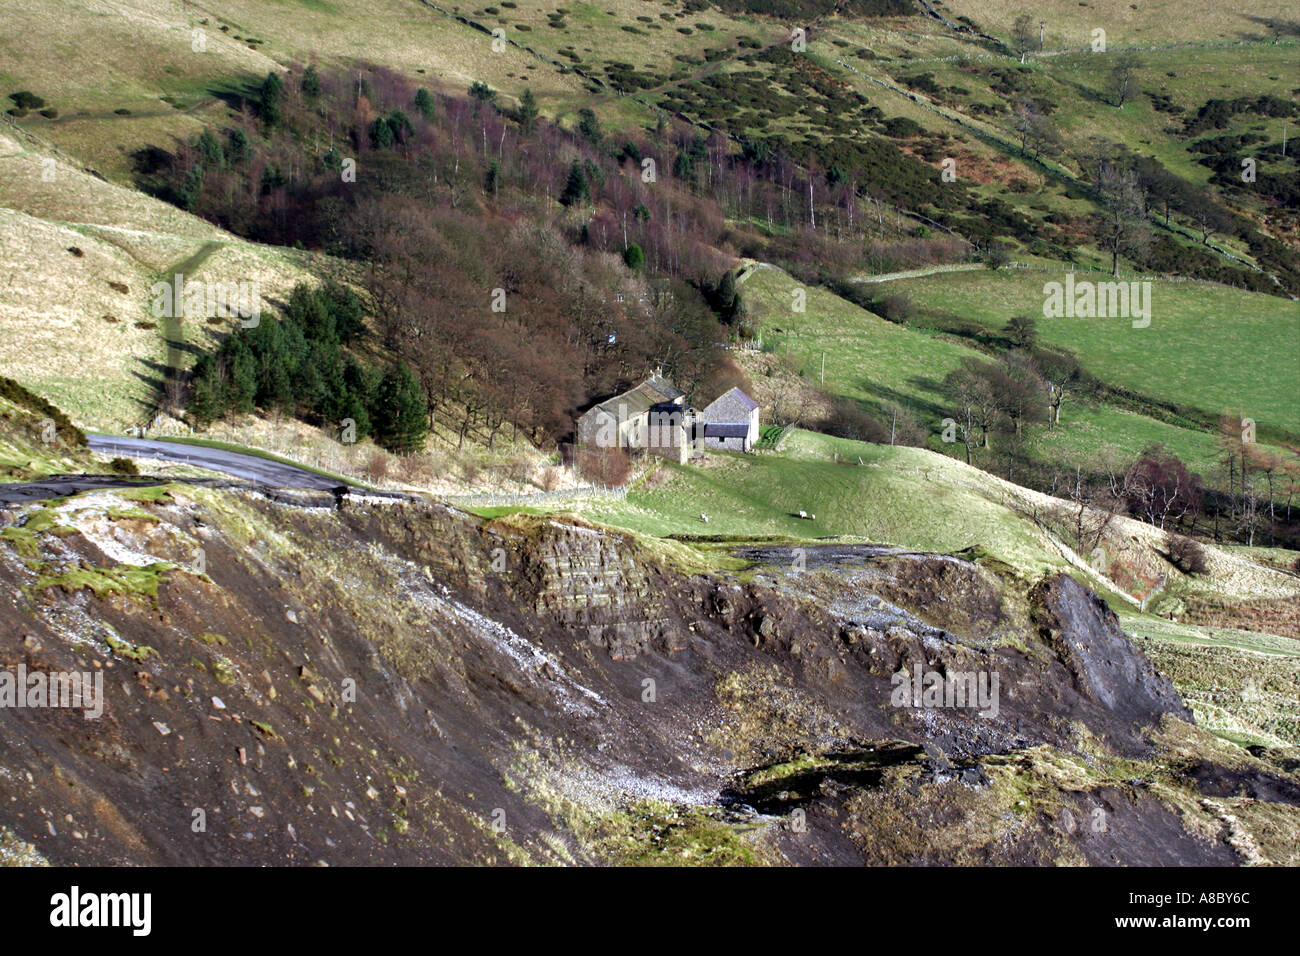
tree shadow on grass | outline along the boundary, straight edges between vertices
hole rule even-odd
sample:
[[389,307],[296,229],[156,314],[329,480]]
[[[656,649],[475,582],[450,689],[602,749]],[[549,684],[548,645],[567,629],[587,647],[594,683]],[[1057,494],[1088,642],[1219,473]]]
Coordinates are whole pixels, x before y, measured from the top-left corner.
[[[905,394],[900,391],[865,379],[859,386],[867,396],[861,402],[865,410],[874,415],[888,418],[892,405],[896,405],[912,410],[924,424],[932,419],[936,421],[950,413],[936,401],[919,399],[915,395]],[[932,379],[914,376],[908,380],[908,384],[927,392],[938,394],[940,385]]]
[[[1300,36],[1300,21],[1284,20],[1277,18],[1263,17],[1246,14],[1242,17],[1248,21],[1268,29],[1277,37],[1291,37]],[[1259,40],[1258,34],[1248,34],[1243,32],[1238,34],[1241,39],[1252,40]]]

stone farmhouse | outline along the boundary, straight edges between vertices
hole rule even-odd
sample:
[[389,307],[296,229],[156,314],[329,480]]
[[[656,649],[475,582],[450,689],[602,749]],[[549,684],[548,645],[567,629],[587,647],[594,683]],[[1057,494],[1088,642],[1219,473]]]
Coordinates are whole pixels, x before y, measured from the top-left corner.
[[748,451],[758,439],[758,404],[735,387],[717,399],[702,413],[685,403],[685,393],[657,372],[632,389],[600,402],[581,415],[577,422],[577,443],[589,447],[642,451],[683,463],[709,449]]

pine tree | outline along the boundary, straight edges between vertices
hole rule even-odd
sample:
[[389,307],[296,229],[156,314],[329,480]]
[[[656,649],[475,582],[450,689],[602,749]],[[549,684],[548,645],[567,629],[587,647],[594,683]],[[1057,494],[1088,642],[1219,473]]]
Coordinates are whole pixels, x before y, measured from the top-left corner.
[[580,162],[575,160],[571,165],[567,180],[559,202],[566,206],[570,206],[590,199],[590,192],[587,180]]
[[308,65],[303,73],[300,86],[303,93],[308,99],[315,99],[320,96],[322,89],[319,75],[314,65]]
[[178,194],[179,203],[184,209],[192,211],[196,206],[201,193],[205,177],[204,167],[200,164],[196,164],[186,173]]
[[531,134],[536,127],[539,110],[535,97],[530,88],[525,90],[520,101],[519,114],[519,121],[522,131],[526,134]]
[[578,130],[580,134],[594,145],[600,145],[603,139],[603,134],[597,116],[591,108],[584,108],[579,111],[579,119]]
[[225,161],[225,156],[219,141],[211,129],[205,128],[199,136],[195,144],[201,162],[206,166],[223,166]]
[[369,136],[372,146],[376,149],[386,149],[391,148],[394,142],[393,130],[386,118],[379,117],[372,122],[369,132]]
[[475,114],[477,115],[484,103],[493,104],[498,93],[489,86],[481,81],[476,81],[469,87],[469,94],[475,101]]
[[319,291],[333,317],[335,334],[340,344],[346,344],[360,337],[365,331],[364,314],[361,302],[353,290],[328,279]]
[[299,328],[307,340],[337,340],[333,313],[326,298],[303,283],[297,283],[291,292],[284,318],[285,322],[291,322]]
[[227,133],[227,145],[225,151],[226,158],[232,165],[239,165],[245,162],[251,157],[252,148],[247,135],[244,130],[237,127],[230,129]]
[[434,115],[435,104],[433,98],[427,88],[421,87],[417,91],[414,97],[414,104],[417,111],[427,120],[431,120]]
[[716,293],[716,302],[718,311],[728,318],[734,310],[737,293],[734,276],[731,270],[727,270],[723,275],[718,285]]
[[277,125],[282,118],[281,103],[283,96],[283,83],[278,74],[269,71],[259,90],[259,113],[265,123],[269,126]]
[[684,150],[676,155],[673,165],[673,176],[678,179],[693,183],[695,179],[695,164],[693,156],[688,152]]
[[406,363],[399,363],[385,373],[376,392],[371,420],[376,440],[389,451],[398,454],[408,454],[422,449],[427,435],[427,404],[417,381]]
[[230,371],[230,382],[227,394],[227,409],[238,414],[247,414],[254,411],[257,386],[258,363],[256,358],[244,343],[243,336],[235,333],[227,341],[232,343],[227,361]]
[[223,378],[220,360],[211,354],[199,355],[193,367],[191,393],[187,408],[199,424],[205,425],[218,418],[226,411],[227,404],[225,383]]
[[349,391],[344,394],[340,407],[340,413],[337,421],[341,422],[347,419],[351,419],[355,428],[355,440],[360,441],[372,434],[372,424],[365,400],[361,396]]
[[401,110],[394,110],[389,116],[387,121],[396,143],[403,143],[414,134],[414,127],[407,115]]

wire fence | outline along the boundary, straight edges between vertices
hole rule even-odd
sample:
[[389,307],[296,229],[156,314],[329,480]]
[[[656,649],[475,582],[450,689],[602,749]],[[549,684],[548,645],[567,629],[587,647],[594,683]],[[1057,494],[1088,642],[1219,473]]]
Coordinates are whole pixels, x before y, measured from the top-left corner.
[[798,421],[781,426],[778,431],[775,426],[768,426],[764,431],[768,433],[753,446],[752,451],[756,453],[776,452],[781,450],[782,446],[792,431],[800,425]]

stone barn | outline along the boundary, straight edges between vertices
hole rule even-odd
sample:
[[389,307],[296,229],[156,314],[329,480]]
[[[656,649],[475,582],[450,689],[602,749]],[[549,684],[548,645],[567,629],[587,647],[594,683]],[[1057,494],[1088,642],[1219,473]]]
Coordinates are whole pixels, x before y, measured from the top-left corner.
[[732,388],[706,407],[699,416],[703,422],[703,441],[706,449],[749,452],[759,439],[759,404],[738,388]]

